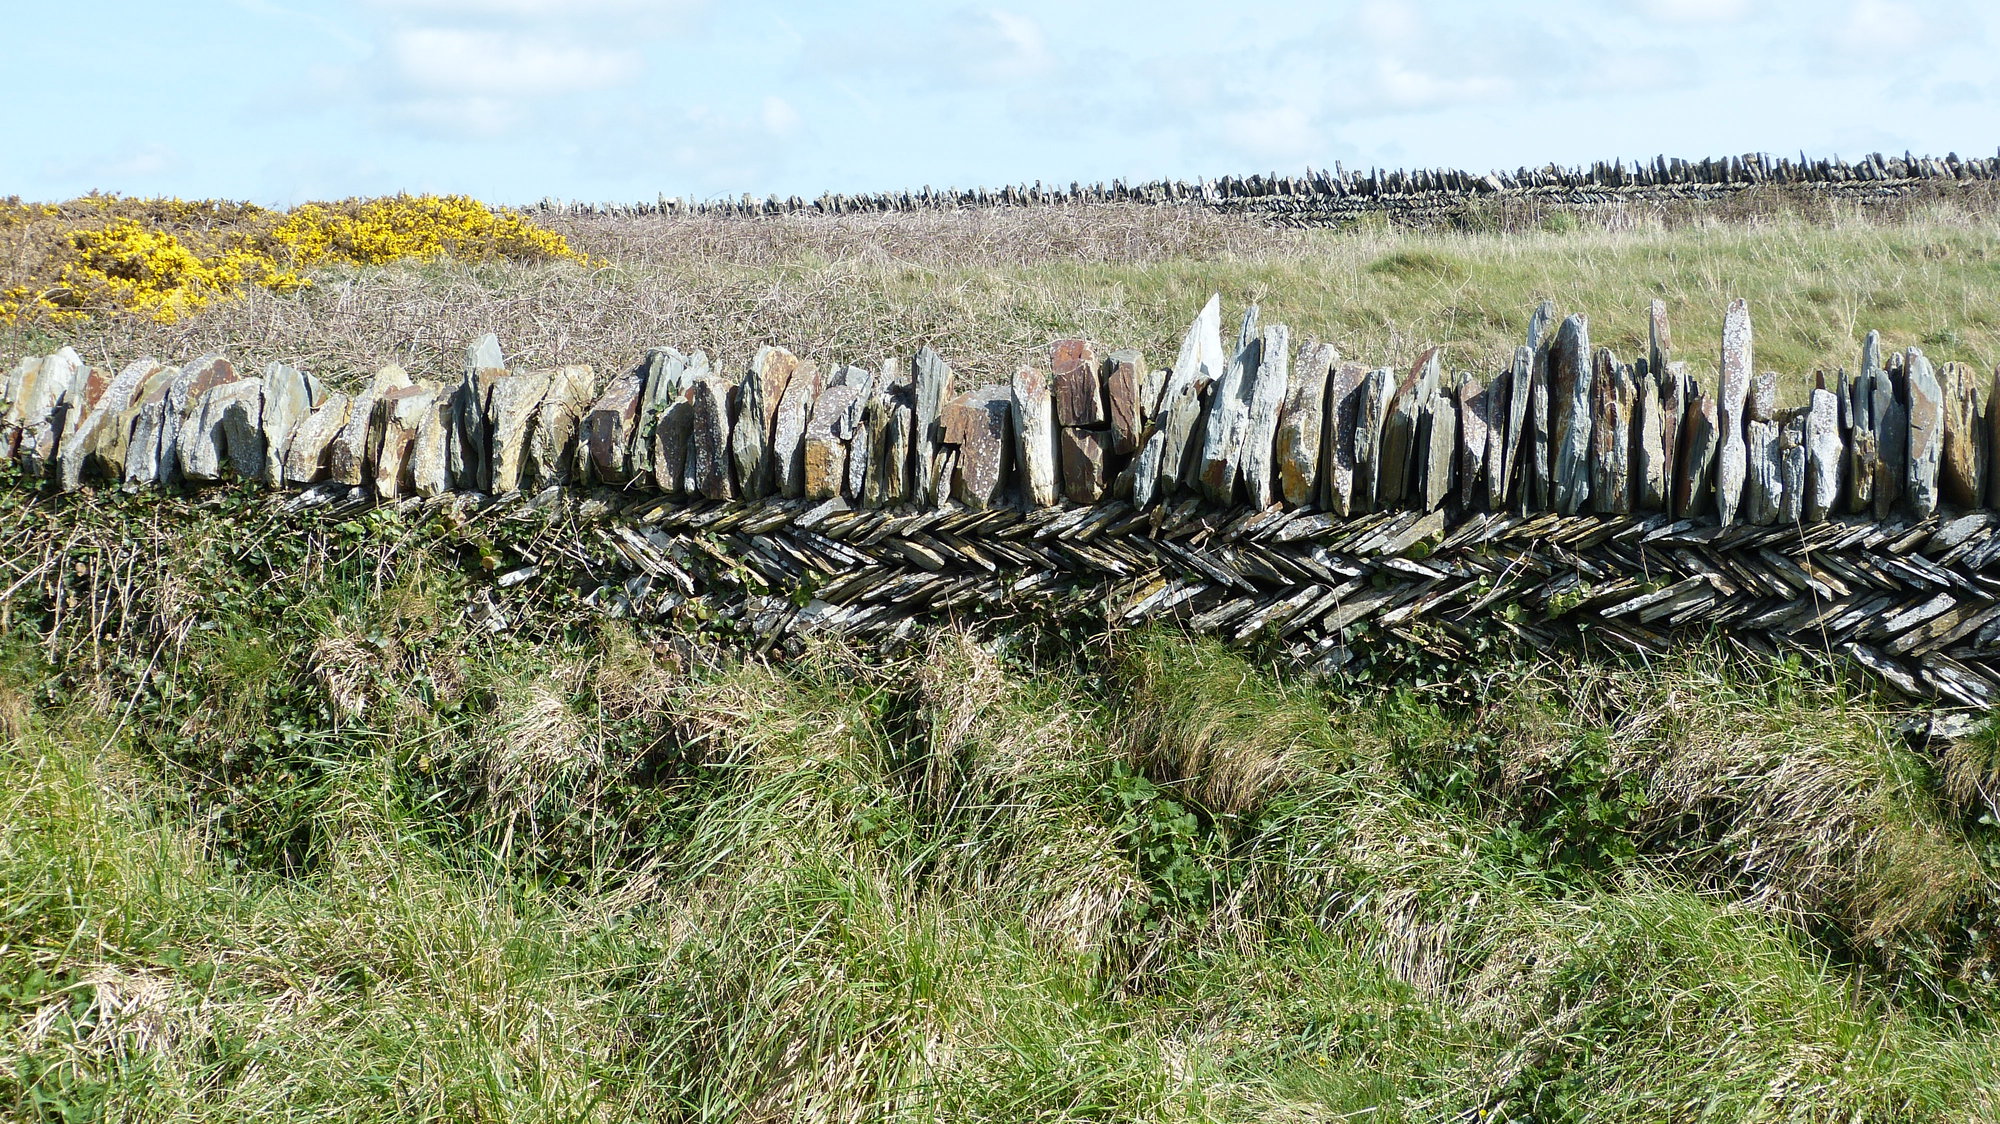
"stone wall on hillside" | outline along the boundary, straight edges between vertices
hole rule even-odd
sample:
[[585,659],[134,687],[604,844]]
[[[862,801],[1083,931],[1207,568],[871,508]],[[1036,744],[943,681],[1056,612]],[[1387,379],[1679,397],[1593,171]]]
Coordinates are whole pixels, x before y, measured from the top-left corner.
[[1482,173],[1450,169],[1349,170],[1339,167],[1291,176],[1274,173],[1185,181],[1052,185],[1038,182],[995,189],[936,189],[856,194],[693,200],[662,196],[652,204],[585,204],[545,199],[529,209],[543,214],[620,216],[678,214],[747,217],[798,214],[839,215],[1003,207],[1117,204],[1196,206],[1256,214],[1282,227],[1339,224],[1373,212],[1409,222],[1448,216],[1475,201],[1516,200],[1549,208],[1593,207],[1628,203],[1713,201],[1750,188],[1772,187],[1869,203],[1897,199],[1924,188],[2000,180],[2000,157],[1869,156],[1859,160],[1794,158],[1753,153],[1694,161],[1659,156],[1648,162],[1610,161],[1575,167],[1548,166]]
[[225,482],[291,491],[300,510],[368,503],[450,504],[485,509],[588,508],[607,558],[630,573],[627,606],[668,613],[695,598],[769,639],[819,629],[894,635],[929,615],[970,612],[1047,587],[1095,597],[1120,620],[1168,616],[1237,638],[1273,635],[1313,661],[1336,660],[1356,627],[1386,628],[1449,647],[1487,616],[1538,642],[1589,627],[1619,645],[1658,649],[1674,627],[1720,628],[1757,647],[1805,646],[1845,652],[1901,691],[1984,707],[2000,696],[2000,378],[1865,340],[1854,372],[1819,377],[1804,406],[1779,407],[1777,374],[1756,371],[1748,306],[1729,304],[1712,378],[1698,377],[1675,352],[1662,303],[1651,304],[1648,351],[1627,361],[1590,341],[1588,318],[1538,307],[1511,362],[1499,370],[1446,372],[1435,348],[1401,369],[1356,363],[1247,309],[1227,337],[1217,297],[1195,315],[1170,365],[1071,338],[1003,386],[960,388],[945,357],[928,347],[869,366],[821,367],[771,345],[731,372],[701,353],[661,348],[605,381],[587,366],[510,370],[492,335],[474,342],[458,382],[444,386],[387,366],[350,396],[282,363],[250,375],[216,354],[173,366],[142,358],[115,372],[90,368],[70,349],[20,360],[0,385],[0,454],[57,495],[89,488],[196,488]]

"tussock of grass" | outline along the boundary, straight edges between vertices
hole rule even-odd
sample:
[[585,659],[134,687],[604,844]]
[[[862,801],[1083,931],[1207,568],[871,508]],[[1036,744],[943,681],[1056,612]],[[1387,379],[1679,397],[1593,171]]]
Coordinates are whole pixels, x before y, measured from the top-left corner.
[[[142,519],[73,509],[59,537],[100,551],[108,572],[151,574],[127,610],[53,614],[46,599],[10,603],[0,678],[0,1109],[23,1119],[1226,1120],[1652,1119],[2000,1120],[1992,963],[1994,834],[1953,791],[1953,765],[1934,772],[1862,690],[1813,665],[1773,664],[1699,647],[1647,666],[1593,656],[1503,652],[1445,682],[1306,682],[1223,645],[1153,629],[1057,648],[939,628],[893,659],[825,644],[782,666],[729,657],[700,632],[664,631],[577,612],[553,583],[503,637],[455,626],[482,543],[386,521],[311,543],[265,536],[229,508]],[[119,553],[153,535],[174,544],[141,558]]]

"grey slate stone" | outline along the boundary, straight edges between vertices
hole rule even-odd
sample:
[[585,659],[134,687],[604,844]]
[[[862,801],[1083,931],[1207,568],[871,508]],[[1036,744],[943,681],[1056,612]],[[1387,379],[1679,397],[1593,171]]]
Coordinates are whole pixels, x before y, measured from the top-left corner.
[[1351,508],[1354,514],[1364,514],[1384,509],[1388,505],[1382,500],[1379,485],[1383,452],[1383,438],[1391,406],[1397,392],[1397,381],[1393,372],[1385,368],[1376,368],[1367,373],[1358,397],[1353,449],[1355,469]]
[[845,484],[849,440],[852,430],[847,423],[848,409],[859,396],[859,390],[843,381],[829,385],[819,394],[804,434],[803,445],[804,470],[801,482],[804,498],[811,500],[828,500],[840,495]]
[[491,462],[485,477],[492,495],[507,495],[521,490],[528,437],[534,419],[551,386],[552,372],[544,370],[505,374],[493,381],[487,396],[487,447]]
[[552,486],[567,485],[581,478],[583,457],[579,451],[583,417],[596,396],[595,370],[588,365],[566,365],[549,371],[550,385],[537,408],[529,431],[522,468],[524,488],[539,492]]
[[1717,452],[1715,482],[1715,501],[1719,520],[1724,526],[1736,522],[1744,491],[1748,469],[1749,448],[1745,429],[1752,370],[1752,331],[1746,302],[1739,298],[1731,301],[1726,310],[1722,345],[1720,387],[1717,402],[1717,419],[1721,432],[1721,444]]
[[162,367],[156,360],[146,357],[128,365],[109,381],[104,392],[87,414],[76,417],[67,425],[58,452],[58,469],[59,485],[66,492],[80,487],[96,444],[102,433],[117,426],[125,415],[141,385]]
[[[347,424],[353,403],[346,394],[331,390],[325,400],[294,429],[286,455],[285,482],[293,486],[308,486],[327,481],[331,472],[330,456],[332,446]],[[131,467],[128,463],[128,481]]]
[[1591,450],[1593,385],[1595,381],[1586,318],[1577,313],[1565,318],[1558,330],[1551,358],[1551,427],[1554,444],[1550,465],[1550,498],[1555,511],[1570,516],[1584,510],[1590,493],[1589,463]]
[[1429,387],[1417,429],[1418,453],[1413,475],[1416,505],[1426,512],[1439,510],[1451,494],[1454,467],[1458,451],[1458,413],[1454,396],[1443,388],[1434,384]]
[[1185,333],[1177,359],[1161,393],[1158,428],[1163,437],[1154,499],[1170,499],[1179,489],[1184,475],[1200,461],[1201,450],[1196,444],[1208,390],[1224,373],[1225,362],[1220,337],[1219,296],[1213,294]]
[[1632,474],[1630,441],[1635,390],[1631,368],[1617,363],[1608,349],[1600,349],[1593,373],[1591,484],[1589,490],[1591,509],[1602,514],[1629,514],[1632,509]]
[[1248,407],[1237,457],[1237,478],[1250,505],[1261,509],[1276,503],[1279,498],[1275,443],[1283,406],[1290,390],[1290,336],[1286,325],[1274,324],[1263,327],[1257,349],[1258,362],[1254,371],[1248,374]]
[[1906,352],[1905,371],[1908,387],[1908,472],[1905,482],[1906,502],[1911,515],[1924,519],[1937,511],[1940,499],[1939,475],[1944,439],[1944,405],[1942,388],[1929,360],[1915,347]]
[[[775,482],[765,421],[767,415],[764,383],[765,373],[754,361],[737,387],[735,415],[730,436],[730,456],[738,492],[745,501],[761,501],[774,490]],[[773,395],[774,400],[782,397],[780,391]]]
[[957,457],[951,485],[953,499],[975,510],[985,510],[1002,503],[1011,471],[1014,444],[1011,421],[1013,394],[1011,386],[990,386],[961,393],[946,403],[941,411],[942,439],[956,450]]
[[1011,383],[1018,459],[1021,466],[1021,498],[1026,507],[1047,507],[1059,502],[1060,495],[1053,405],[1046,373],[1025,365],[1017,370]]
[[1278,422],[1274,452],[1279,491],[1288,506],[1297,507],[1318,501],[1325,431],[1328,414],[1327,391],[1331,369],[1338,356],[1332,345],[1309,343],[1300,349],[1297,367],[1293,373]]
[[695,490],[703,498],[711,500],[732,500],[737,497],[730,453],[730,417],[734,388],[726,380],[714,375],[704,375],[696,378],[689,391],[689,401],[693,408],[689,455],[689,468],[694,478]]
[[[938,471],[937,459],[942,436],[940,418],[943,403],[953,396],[953,371],[935,351],[927,346],[918,350],[914,361],[915,397],[911,437],[914,497],[920,505],[934,506],[945,498],[950,482],[941,480]],[[780,449],[781,439],[774,437],[773,454],[782,464],[784,457],[792,455],[790,448]],[[780,485],[785,484],[780,471]],[[784,431],[781,419],[779,432]]]
[[1838,425],[1839,401],[1835,392],[1816,388],[1806,412],[1805,448],[1806,452],[1806,477],[1801,517],[1808,522],[1822,522],[1838,508],[1841,484],[1846,456]]
[[1698,384],[1690,384],[1688,400],[1681,429],[1681,448],[1676,458],[1673,514],[1680,519],[1697,518],[1713,511],[1715,464],[1722,441],[1718,404],[1715,399],[1702,393]]
[[1783,458],[1781,446],[1782,427],[1776,422],[1752,419],[1745,424],[1745,478],[1741,503],[1741,515],[1744,522],[1755,525],[1770,525],[1778,521],[1783,497]]
[[1459,456],[1456,486],[1461,506],[1469,511],[1485,498],[1487,457],[1492,431],[1490,420],[1490,389],[1469,372],[1461,372],[1455,391],[1458,423]]
[[1942,501],[1962,509],[1978,508],[1982,499],[1986,472],[1986,421],[1980,406],[1970,369],[1959,363],[1946,363],[1940,374],[1943,391],[1943,439],[1939,473],[1939,493]]
[[1901,356],[1894,357],[1892,366],[1879,362],[1879,336],[1871,331],[1863,348],[1863,369],[1873,368],[1872,403],[1876,427],[1873,509],[1877,520],[1885,520],[1901,509],[1908,471],[1909,429]]
[[1096,503],[1103,497],[1106,484],[1106,462],[1110,438],[1106,430],[1062,427],[1059,437],[1059,450],[1065,497],[1073,504],[1087,505]]
[[1793,410],[1781,413],[1776,423],[1779,427],[1779,446],[1782,483],[1778,521],[1795,526],[1802,521],[1808,481],[1807,410]]
[[[631,439],[643,403],[644,383],[642,370],[634,369],[614,378],[584,416],[582,443],[591,479],[598,483],[620,485],[632,479],[629,460]],[[484,440],[482,435],[478,445],[483,452]]]
[[1664,417],[1668,409],[1663,401],[1659,382],[1649,376],[1640,379],[1634,404],[1633,477],[1632,475],[1634,508],[1641,511],[1664,511],[1669,505],[1668,485],[1669,475]]
[[1354,514],[1357,482],[1356,435],[1363,386],[1369,371],[1359,363],[1343,362],[1331,374],[1327,392],[1327,415],[1322,434],[1320,507],[1342,517]]

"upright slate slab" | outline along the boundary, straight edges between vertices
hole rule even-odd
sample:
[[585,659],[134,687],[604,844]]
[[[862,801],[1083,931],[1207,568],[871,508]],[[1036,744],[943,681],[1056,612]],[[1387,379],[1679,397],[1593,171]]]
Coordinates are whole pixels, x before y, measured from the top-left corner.
[[1474,508],[1485,498],[1487,455],[1492,431],[1489,388],[1469,372],[1461,372],[1458,378],[1455,393],[1457,411],[1459,455],[1456,479],[1460,507],[1469,510]]
[[1648,371],[1657,378],[1665,373],[1671,360],[1671,336],[1668,323],[1666,306],[1663,300],[1654,299],[1650,302],[1648,314]]
[[632,434],[643,402],[644,371],[636,367],[615,377],[585,415],[582,440],[591,478],[598,483],[621,485],[631,480],[631,468],[629,459]]
[[[937,458],[942,437],[940,419],[943,404],[953,396],[953,370],[935,351],[926,345],[918,350],[914,363],[915,393],[911,438],[915,499],[920,505],[935,506],[949,490],[949,482],[940,480]],[[780,465],[779,477],[782,488],[786,482],[784,470],[785,458],[795,456],[796,438],[791,447],[784,446],[785,416],[781,410],[773,452]]]
[[1873,484],[1873,513],[1878,520],[1885,520],[1901,509],[1907,479],[1909,435],[1906,383],[1901,356],[1894,356],[1888,364],[1880,362],[1878,333],[1871,331],[1863,344],[1863,370],[1872,370],[1872,408],[1876,424],[1875,465]]
[[1064,496],[1072,503],[1084,505],[1094,504],[1104,497],[1107,481],[1108,434],[1105,430],[1062,426],[1059,437],[1059,454]]
[[1388,368],[1377,368],[1368,372],[1359,395],[1354,440],[1355,477],[1351,507],[1354,514],[1363,514],[1384,509],[1388,505],[1382,498],[1379,480],[1383,458],[1383,437],[1391,405],[1397,390],[1397,378]]
[[1782,497],[1781,454],[1779,446],[1781,430],[1777,422],[1751,419],[1745,425],[1745,479],[1739,509],[1742,521],[1754,525],[1769,525],[1777,521]]
[[1248,408],[1237,457],[1237,473],[1244,496],[1252,507],[1264,508],[1279,501],[1275,443],[1284,403],[1290,392],[1290,338],[1287,326],[1275,323],[1261,329],[1256,368],[1250,376]]
[[1633,506],[1637,511],[1666,511],[1670,498],[1668,494],[1669,467],[1666,449],[1667,434],[1663,416],[1666,412],[1659,381],[1650,375],[1637,379],[1637,390],[1634,402],[1632,452],[1633,456],[1632,487]]
[[1978,508],[1983,495],[1986,472],[1986,424],[1969,367],[1959,363],[1946,363],[1940,375],[1943,388],[1943,441],[1938,484],[1942,501],[1964,509]]
[[97,402],[87,413],[73,417],[67,425],[58,449],[58,486],[67,491],[81,487],[92,451],[102,432],[118,425],[142,384],[162,367],[149,356],[124,367],[110,380]]
[[1316,502],[1319,498],[1325,431],[1328,413],[1327,392],[1331,369],[1338,356],[1332,345],[1310,342],[1300,349],[1278,423],[1274,454],[1280,495],[1289,506],[1297,507]]
[[[805,492],[805,438],[818,399],[823,392],[825,377],[813,360],[801,360],[788,383],[774,418],[771,456],[774,467],[774,481],[777,492],[787,498],[801,498]],[[926,384],[943,392],[949,390],[950,370],[932,352],[927,363],[924,350],[919,352],[919,373],[933,382]]]
[[1203,495],[1212,503],[1226,507],[1235,501],[1240,465],[1261,356],[1262,339],[1254,331],[1258,310],[1253,304],[1246,312],[1237,347],[1224,372],[1212,388],[1203,430],[1198,461],[1194,467],[1194,481]]
[[1589,490],[1591,509],[1602,514],[1629,514],[1632,509],[1631,483],[1632,477],[1630,445],[1635,388],[1631,367],[1618,364],[1608,349],[1599,349],[1593,375],[1591,480]]
[[1078,339],[1057,340],[1050,348],[1050,369],[1053,382],[1053,397],[1057,424],[1066,427],[1102,428],[1109,423],[1098,359],[1090,342]]
[[[1142,354],[1136,349],[1126,348],[1114,351],[1106,357],[1103,384],[1109,434],[1109,452],[1120,457],[1136,454],[1143,439],[1143,433],[1157,403],[1145,401],[1145,396],[1149,375]],[[1156,396],[1159,388],[1155,384],[1152,389]]]
[[985,510],[1002,504],[1012,472],[1014,440],[1012,434],[1013,387],[1004,385],[980,388],[959,394],[947,402],[941,410],[942,439],[955,451],[954,473],[950,481],[952,499],[974,510]]
[[1723,333],[1717,414],[1721,443],[1716,455],[1715,500],[1719,521],[1726,526],[1736,522],[1743,495],[1748,467],[1749,447],[1745,428],[1752,373],[1752,335],[1747,303],[1739,298],[1731,301],[1726,310]]
[[486,476],[492,495],[507,495],[520,490],[529,432],[534,418],[551,387],[552,373],[544,370],[506,374],[494,380],[488,391],[488,453],[491,461]]
[[1023,502],[1031,508],[1055,505],[1060,500],[1060,481],[1058,472],[1054,410],[1046,373],[1026,366],[1017,369],[1011,384]]
[[1925,518],[1936,512],[1940,501],[1939,476],[1944,444],[1944,405],[1942,388],[1930,361],[1916,347],[1906,351],[1904,368],[1908,386],[1908,468],[1904,483],[1908,513],[1917,518]]
[[1439,510],[1450,497],[1453,485],[1453,474],[1458,452],[1458,412],[1454,395],[1434,382],[1428,389],[1417,430],[1417,448],[1411,482],[1416,507],[1426,512]]
[[1554,333],[1545,333],[1534,352],[1529,375],[1529,398],[1525,432],[1520,447],[1522,463],[1518,471],[1518,508],[1523,514],[1544,512],[1551,509],[1553,494],[1552,470],[1555,442],[1552,399],[1555,392],[1550,380],[1554,351]]
[[490,491],[491,456],[488,441],[487,394],[493,382],[505,374],[506,364],[496,336],[489,333],[477,338],[467,349],[464,375],[453,396],[453,415],[457,431],[457,441],[449,453],[449,469],[458,489],[485,493]]
[[[579,448],[583,419],[596,395],[595,371],[590,365],[566,365],[549,372],[549,388],[536,410],[529,433],[524,461],[524,485],[539,491],[553,486],[570,484],[582,477]],[[419,479],[418,485],[420,493],[424,483]]]
[[283,482],[285,462],[292,436],[297,427],[327,396],[327,388],[319,380],[286,364],[273,362],[263,372],[264,391],[262,427],[265,435],[266,459],[259,481],[274,486]]
[[1718,404],[1714,398],[1703,393],[1698,383],[1691,383],[1681,429],[1681,447],[1676,458],[1673,514],[1678,520],[1703,516],[1713,510],[1715,464],[1722,441]]
[[[286,453],[284,480],[288,485],[302,487],[321,483],[329,479],[331,471],[331,448],[350,418],[353,403],[349,396],[338,391],[330,391],[325,400],[296,427]],[[128,481],[133,466],[128,461]]]
[[[123,482],[130,468],[132,440],[140,415],[149,401],[156,401],[179,374],[179,368],[154,365],[128,397],[125,408],[99,425],[88,443],[88,470],[113,483]],[[147,449],[144,456],[157,457],[156,449]]]
[[694,479],[696,492],[704,499],[722,501],[736,499],[735,479],[730,453],[731,408],[734,388],[725,380],[712,374],[698,377],[689,389],[689,401],[692,407],[692,424],[689,451],[689,467]]
[[1846,452],[1839,431],[1839,401],[1837,393],[1824,389],[1814,389],[1806,414],[1805,429],[1806,477],[1801,516],[1808,522],[1821,522],[1838,509]]
[[1369,371],[1361,363],[1342,362],[1332,373],[1328,381],[1326,418],[1322,430],[1320,507],[1343,518],[1355,513],[1354,502],[1357,478],[1356,433],[1363,386]]
[[[769,433],[766,427],[765,369],[753,361],[737,388],[735,413],[731,428],[730,457],[738,493],[745,501],[759,501],[771,494],[775,485],[773,467],[769,455]],[[780,389],[771,395],[774,402],[783,396]]]
[[[414,491],[415,454],[425,418],[433,412],[440,387],[433,383],[419,381],[410,386],[393,389],[383,394],[378,405],[379,437],[375,444],[370,472],[377,499],[392,500]],[[489,446],[489,454],[499,459],[498,446],[497,442]]]
[[[843,379],[837,384],[830,384],[820,392],[804,434],[804,470],[802,481],[804,499],[822,501],[840,496],[845,484],[849,441],[853,432],[848,417],[849,409],[859,398],[860,390]],[[844,376],[844,368],[835,375]]]
[[1551,427],[1554,447],[1550,465],[1550,501],[1556,512],[1571,516],[1584,509],[1590,493],[1589,467],[1592,429],[1593,370],[1586,317],[1575,313],[1561,321],[1551,358]]
[[1777,422],[1780,429],[1779,443],[1782,485],[1778,522],[1797,526],[1802,521],[1809,483],[1808,408],[1781,412]]
[[1225,361],[1221,344],[1219,296],[1213,294],[1185,333],[1176,361],[1161,393],[1157,427],[1162,439],[1153,498],[1168,499],[1178,491],[1186,470],[1199,462],[1198,429],[1204,410],[1206,391],[1224,372]]

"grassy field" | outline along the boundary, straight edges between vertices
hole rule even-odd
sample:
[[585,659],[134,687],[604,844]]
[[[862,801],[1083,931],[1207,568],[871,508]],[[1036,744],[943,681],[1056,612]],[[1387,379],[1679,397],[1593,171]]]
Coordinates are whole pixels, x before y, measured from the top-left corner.
[[1186,323],[1212,290],[1234,308],[1254,299],[1269,318],[1367,362],[1403,366],[1428,345],[1444,345],[1448,365],[1487,371],[1511,356],[1535,304],[1545,299],[1592,317],[1593,339],[1630,357],[1644,349],[1647,302],[1666,300],[1682,353],[1698,373],[1714,374],[1723,305],[1741,295],[1752,305],[1760,367],[1779,371],[1796,394],[1817,368],[1854,367],[1862,335],[1880,329],[1888,347],[1921,346],[1937,361],[1964,361],[1984,371],[2000,360],[2000,206],[1982,192],[1888,209],[1776,203],[1728,219],[1637,210],[1547,215],[1531,226],[1431,232],[1380,228],[1277,232],[1246,219],[1187,208],[1107,207],[761,220],[566,217],[549,224],[593,263],[434,260],[312,270],[313,288],[213,304],[171,324],[121,316],[56,330],[27,321],[0,332],[0,354],[48,350],[59,340],[75,342],[91,362],[114,366],[146,351],[170,362],[214,349],[259,365],[278,358],[344,382],[396,361],[415,373],[455,378],[466,342],[488,329],[523,364],[592,363],[603,373],[631,366],[650,346],[702,347],[730,367],[772,341],[824,362],[874,362],[930,342],[958,369],[981,381],[1007,377],[1018,364],[1044,362],[1049,340],[1078,334],[1111,346],[1140,346],[1156,364],[1168,364]]
[[[781,665],[748,658],[721,633],[614,621],[582,605],[574,577],[553,574],[509,593],[507,631],[465,625],[484,561],[556,526],[463,528],[381,510],[349,521],[290,522],[252,493],[41,498],[0,479],[0,1116],[24,1120],[626,1121],[2000,1121],[2000,734],[1929,740],[1842,665],[1761,659],[1700,636],[1665,660],[1518,650],[1497,633],[1476,662],[1454,665],[1364,634],[1342,678],[1309,680],[1259,651],[1062,615],[1026,626],[935,628],[894,654],[822,646]],[[602,265],[430,264],[326,270],[304,291],[215,304],[173,324],[109,317],[65,330],[94,360],[225,348],[244,362],[288,357],[335,376],[391,359],[446,375],[471,332],[493,328],[524,360],[624,366],[648,344],[704,345],[727,358],[774,339],[826,358],[866,359],[935,339],[961,368],[992,376],[1070,332],[1164,352],[1210,289],[1384,361],[1441,340],[1467,365],[1508,349],[1535,298],[1586,309],[1611,347],[1632,348],[1645,298],[1662,294],[1703,362],[1726,295],[1752,299],[1763,363],[1791,374],[1842,361],[1868,326],[1949,359],[1992,360],[1998,240],[1990,217],[1964,207],[1882,217],[1767,214],[1739,223],[1620,221],[1560,231],[1273,233],[1202,212],[1121,210],[775,222],[566,220],[561,233]],[[22,325],[0,350],[46,350],[48,337]]]

